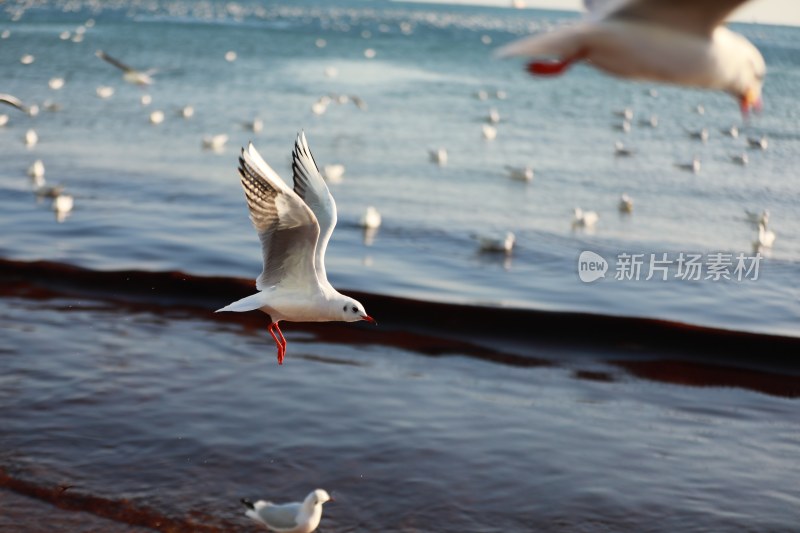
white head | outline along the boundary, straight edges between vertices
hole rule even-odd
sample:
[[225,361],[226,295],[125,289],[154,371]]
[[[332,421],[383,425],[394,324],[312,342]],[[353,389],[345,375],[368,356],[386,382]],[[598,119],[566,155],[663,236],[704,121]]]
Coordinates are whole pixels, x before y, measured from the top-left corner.
[[305,499],[303,505],[308,508],[312,508],[323,504],[329,501],[333,501],[333,498],[323,489],[317,489],[308,494],[308,495]]
[[747,114],[752,108],[759,112],[761,108],[761,93],[766,70],[765,62],[762,55],[752,43],[742,36],[723,27],[718,27],[714,33],[713,39],[722,49],[726,59],[725,64],[730,66],[724,69],[723,74],[726,79],[724,90],[735,97],[739,102],[742,113]]
[[354,299],[342,295],[331,304],[336,306],[335,311],[338,315],[338,320],[346,322],[353,322],[363,320],[375,324],[377,323],[372,317],[367,314],[362,304]]

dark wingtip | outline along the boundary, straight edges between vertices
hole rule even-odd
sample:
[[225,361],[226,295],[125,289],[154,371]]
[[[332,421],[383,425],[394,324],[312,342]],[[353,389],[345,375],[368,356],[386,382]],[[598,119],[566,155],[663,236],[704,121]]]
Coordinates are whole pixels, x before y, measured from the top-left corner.
[[252,510],[254,510],[254,506],[253,502],[246,498],[243,498],[239,501],[244,505],[249,509]]

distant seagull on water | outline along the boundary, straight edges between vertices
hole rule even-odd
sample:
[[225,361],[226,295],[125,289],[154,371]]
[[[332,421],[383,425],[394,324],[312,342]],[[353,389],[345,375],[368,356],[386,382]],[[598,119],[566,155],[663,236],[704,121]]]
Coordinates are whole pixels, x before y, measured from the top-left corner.
[[749,158],[746,152],[741,154],[739,154],[731,156],[731,160],[735,163],[742,166],[747,166],[749,162]]
[[515,235],[511,232],[507,232],[504,236],[484,235],[475,235],[474,238],[478,241],[479,251],[486,253],[504,253],[508,255],[511,254],[515,243]]
[[202,147],[207,150],[217,151],[221,151],[229,140],[229,136],[226,134],[216,134],[218,135],[207,136],[203,137],[202,143]]
[[448,160],[448,154],[446,149],[442,148],[434,149],[429,150],[429,155],[431,162],[437,163],[438,165],[443,166],[447,164]]
[[748,140],[748,145],[752,148],[756,149],[765,150],[768,148],[768,140],[766,136],[762,136],[760,137],[748,137],[747,142]]
[[696,155],[690,162],[686,163],[676,163],[675,167],[697,174],[701,171],[701,161]]
[[127,82],[136,85],[144,86],[151,85],[153,82],[152,75],[157,71],[153,69],[145,71],[141,71],[133,68],[110,56],[100,49],[95,54],[96,56],[123,71],[123,79]]
[[194,114],[194,108],[190,105],[186,105],[179,109],[178,113],[182,118],[187,119],[191,118]]
[[73,209],[74,201],[72,196],[66,194],[58,193],[54,198],[52,204],[52,208],[55,213],[58,222],[63,222],[67,216]]
[[732,138],[738,138],[739,134],[739,130],[737,126],[733,125],[728,128],[723,128],[725,129],[720,130],[723,134]]
[[252,222],[260,237],[263,255],[263,270],[256,282],[257,293],[236,301],[217,311],[245,312],[258,309],[270,316],[269,331],[278,349],[278,363],[282,364],[286,350],[286,342],[278,323],[283,320],[292,322],[367,321],[374,324],[375,320],[367,314],[362,304],[336,291],[328,281],[324,262],[326,249],[337,220],[336,205],[307,145],[305,136],[302,132],[297,137],[292,155],[292,164],[294,188],[290,188],[263,159],[251,143],[240,152],[239,171]]
[[41,159],[37,159],[28,169],[28,175],[35,181],[44,178],[45,174],[45,167],[43,162]]
[[281,533],[313,533],[318,527],[322,517],[322,504],[334,500],[324,489],[316,489],[307,496],[303,502],[297,502],[281,504],[275,504],[268,501],[260,500],[254,503],[246,499],[240,501],[247,507],[246,516],[265,525],[269,530]]
[[773,245],[776,238],[776,235],[774,231],[767,229],[766,224],[762,223],[759,223],[758,228],[758,233],[756,241],[753,242],[753,247],[756,252],[762,248],[771,248]]
[[165,115],[163,111],[157,110],[150,113],[149,118],[150,123],[155,125],[160,124],[164,121]]
[[335,184],[341,183],[343,176],[345,172],[345,166],[341,164],[329,164],[323,166],[323,176],[326,181],[330,183]]
[[[762,55],[754,45],[740,34],[732,32],[722,25],[725,19],[746,0],[710,0],[706,1],[670,0],[584,0],[589,15],[578,23],[515,41],[498,50],[499,57],[522,56],[538,58],[528,65],[529,72],[537,76],[559,75],[575,62],[586,61],[597,68],[620,77],[719,90],[732,94],[739,102],[742,113],[761,108],[761,91],[766,68]],[[543,58],[558,58],[549,61]]]
[[534,178],[534,171],[533,167],[529,165],[522,167],[514,167],[507,165],[505,167],[511,179],[517,181],[528,182],[532,182]]
[[707,128],[703,128],[699,130],[686,130],[691,139],[699,140],[704,143],[708,142],[709,137],[709,133]]
[[36,131],[32,129],[28,129],[25,134],[24,139],[25,145],[31,148],[37,144],[39,139],[38,135]]
[[615,156],[622,157],[631,157],[634,153],[632,149],[628,148],[620,141],[616,141],[614,146],[615,152]]
[[382,220],[380,212],[373,206],[368,206],[365,212],[362,216],[359,224],[362,228],[369,229],[376,229],[380,227]]
[[618,208],[621,213],[629,214],[633,212],[634,204],[633,200],[630,196],[625,193],[623,193],[620,198],[619,205],[618,203]]
[[599,215],[593,211],[584,211],[579,207],[574,208],[574,214],[572,223],[573,227],[590,228],[596,224],[599,219]]

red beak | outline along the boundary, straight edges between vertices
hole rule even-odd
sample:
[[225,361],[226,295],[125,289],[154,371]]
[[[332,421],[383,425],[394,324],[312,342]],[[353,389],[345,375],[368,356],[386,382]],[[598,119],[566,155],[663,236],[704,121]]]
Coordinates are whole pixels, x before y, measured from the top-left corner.
[[368,315],[363,315],[361,318],[362,320],[367,321],[372,324],[375,325],[377,325],[377,323],[375,319]]

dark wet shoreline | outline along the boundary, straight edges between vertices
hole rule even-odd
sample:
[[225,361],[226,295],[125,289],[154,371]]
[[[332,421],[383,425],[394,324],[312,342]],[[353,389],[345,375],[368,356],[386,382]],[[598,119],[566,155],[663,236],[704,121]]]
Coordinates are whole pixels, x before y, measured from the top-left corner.
[[[794,337],[728,330],[655,319],[575,312],[545,311],[423,301],[406,298],[342,289],[345,293],[362,301],[379,320],[382,329],[360,335],[356,342],[373,342],[375,335],[382,336],[387,329],[403,329],[437,337],[453,335],[477,340],[499,338],[506,340],[563,345],[573,347],[628,349],[634,352],[696,354],[708,358],[793,366],[800,364],[796,357],[800,350],[800,336]],[[234,300],[254,293],[252,281],[239,278],[198,276],[178,271],[156,272],[137,270],[100,271],[49,261],[20,261],[0,258],[0,277],[9,282],[8,289],[20,283],[67,294],[75,294],[128,302],[212,311]],[[216,320],[263,324],[263,318],[258,313],[230,314],[213,315]],[[512,357],[504,359],[487,347],[477,356],[512,365],[526,366],[537,363],[535,356],[530,363]],[[417,338],[416,349],[431,355],[446,353],[446,346],[420,344]],[[306,324],[301,327],[312,331],[338,330],[323,324]],[[326,335],[326,341],[336,341],[336,334]]]

